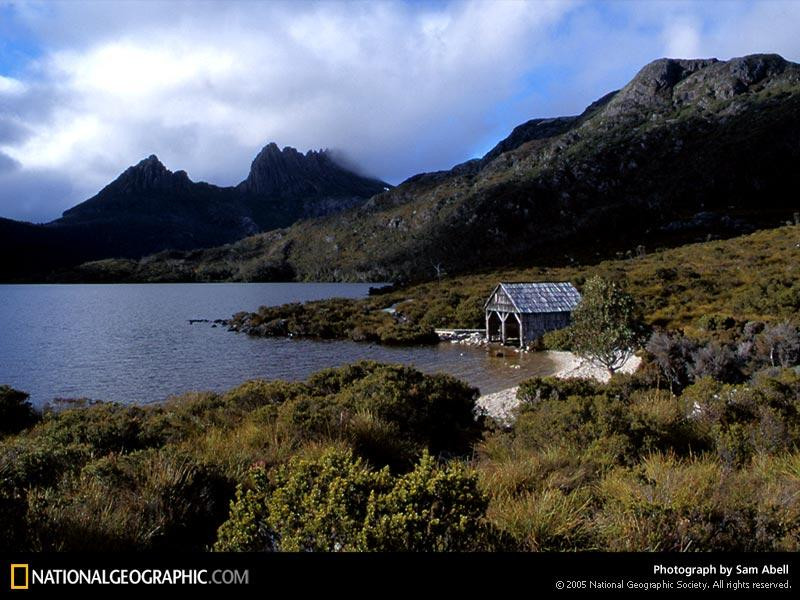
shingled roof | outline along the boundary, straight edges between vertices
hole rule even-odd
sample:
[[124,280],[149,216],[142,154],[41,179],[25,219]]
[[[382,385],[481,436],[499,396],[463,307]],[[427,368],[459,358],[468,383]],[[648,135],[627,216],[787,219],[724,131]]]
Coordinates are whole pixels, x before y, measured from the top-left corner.
[[580,294],[572,284],[567,282],[549,283],[517,282],[513,283],[503,282],[498,286],[506,293],[519,312],[528,313],[572,312],[581,299]]

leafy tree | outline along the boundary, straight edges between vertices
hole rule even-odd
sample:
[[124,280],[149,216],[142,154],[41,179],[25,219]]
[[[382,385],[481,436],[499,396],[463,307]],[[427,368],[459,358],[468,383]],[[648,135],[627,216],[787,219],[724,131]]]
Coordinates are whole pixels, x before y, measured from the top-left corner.
[[584,286],[582,299],[572,315],[572,345],[575,353],[605,367],[612,376],[632,355],[637,347],[643,340],[643,326],[634,299],[616,283],[596,276],[587,280]]

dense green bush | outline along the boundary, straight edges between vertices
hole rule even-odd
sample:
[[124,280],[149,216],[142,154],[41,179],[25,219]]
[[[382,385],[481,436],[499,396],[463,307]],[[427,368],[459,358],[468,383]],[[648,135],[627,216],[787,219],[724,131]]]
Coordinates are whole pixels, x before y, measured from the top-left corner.
[[440,468],[426,452],[412,472],[393,478],[387,469],[375,471],[350,452],[332,449],[313,459],[295,459],[269,476],[262,470],[253,471],[249,488],[239,487],[230,517],[220,528],[216,549],[223,551],[279,550],[284,551],[457,551],[484,548],[493,534],[484,517],[488,502],[478,489],[476,477],[455,464]]
[[36,435],[48,439],[61,446],[80,444],[88,446],[93,452],[101,454],[112,452],[127,452],[153,446],[160,445],[164,442],[157,437],[152,437],[144,425],[149,411],[143,408],[112,403],[100,403],[81,408],[71,408],[57,412],[47,412],[43,421],[36,431]]
[[391,490],[386,493],[373,495],[367,505],[367,514],[359,541],[360,549],[383,551],[436,551],[440,552],[457,551],[494,550],[502,543],[500,535],[484,520],[489,501],[478,487],[477,477],[452,461],[447,467],[438,467],[431,456],[425,452],[414,470],[398,478]]
[[468,453],[482,431],[482,423],[474,414],[478,391],[451,377],[444,375],[427,376],[409,367],[386,365],[365,361],[337,369],[325,370],[310,378],[308,384],[312,394],[286,401],[278,410],[278,419],[286,428],[309,439],[329,439],[337,436],[352,443],[359,452],[375,464],[403,468],[409,466],[425,448],[436,454],[462,455]]
[[592,380],[580,378],[536,377],[525,381],[518,386],[517,397],[522,403],[534,403],[544,400],[557,399],[565,399],[570,396],[582,396],[595,394],[602,389],[601,385]]
[[542,348],[545,350],[564,351],[568,351],[572,350],[572,335],[570,327],[546,332],[541,339]]

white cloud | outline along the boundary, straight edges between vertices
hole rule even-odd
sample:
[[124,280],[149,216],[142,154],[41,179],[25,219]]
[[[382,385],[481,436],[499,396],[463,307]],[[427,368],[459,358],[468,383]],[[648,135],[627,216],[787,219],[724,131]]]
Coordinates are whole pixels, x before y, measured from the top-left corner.
[[16,79],[0,75],[0,96],[15,96],[24,93],[26,87],[23,82],[19,81]]
[[[800,50],[795,33],[800,3],[660,3],[589,3],[555,0],[548,2],[455,2],[444,4],[368,3],[94,2],[24,3],[17,6],[16,19],[44,43],[42,55],[13,77],[0,76],[0,150],[18,170],[13,188],[0,186],[0,215],[50,217],[91,195],[130,164],[154,152],[172,169],[186,169],[192,178],[229,186],[243,179],[256,152],[269,141],[300,148],[336,147],[367,172],[395,182],[420,171],[446,168],[491,145],[520,122],[532,117],[575,113],[605,92],[621,86],[646,62],[663,55],[728,57],[764,48],[797,60]],[[20,193],[47,171],[47,192]]]
[[[63,98],[44,118],[28,124],[32,134],[23,142],[3,149],[26,169],[51,168],[71,173],[77,193],[89,194],[140,157],[156,152],[169,167],[186,169],[192,177],[230,185],[245,178],[250,161],[261,146],[272,140],[301,148],[336,147],[370,174],[396,180],[426,168],[445,168],[464,158],[463,147],[481,127],[486,107],[503,99],[512,89],[535,37],[573,5],[570,1],[459,3],[420,9],[402,4],[290,4],[192,5],[186,12],[174,3],[162,5],[171,18],[153,20],[153,3],[142,3],[143,14],[106,4],[34,6],[24,15],[27,25],[65,43],[40,59],[35,74],[47,89]],[[86,26],[87,39],[74,40],[67,22]],[[69,197],[61,208],[78,200]]]
[[699,56],[701,51],[701,36],[698,22],[693,19],[680,19],[667,25],[662,35],[665,47],[665,55],[672,58],[695,58]]

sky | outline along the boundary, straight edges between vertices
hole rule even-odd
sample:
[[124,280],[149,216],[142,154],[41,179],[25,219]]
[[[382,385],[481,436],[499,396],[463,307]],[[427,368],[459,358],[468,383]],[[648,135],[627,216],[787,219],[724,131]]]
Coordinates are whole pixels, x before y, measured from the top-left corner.
[[257,150],[270,142],[303,150],[326,148],[336,150],[361,172],[395,184],[416,173],[447,168],[485,153],[519,124],[531,118],[577,114],[598,97],[627,83],[643,65],[657,58],[733,57],[758,52],[777,52],[789,60],[800,61],[800,1],[588,1],[574,0],[407,2],[318,2],[50,1],[0,0],[0,216],[36,222],[57,218],[66,209],[91,196],[129,166],[154,153],[172,170],[185,169],[193,180],[232,186],[245,178]]

